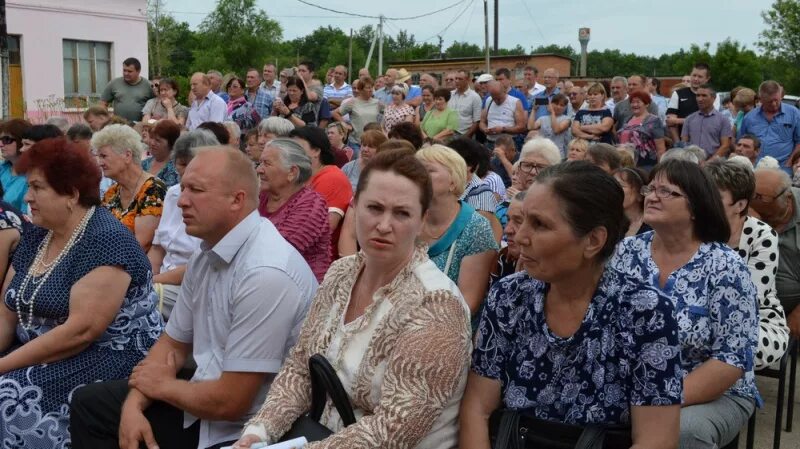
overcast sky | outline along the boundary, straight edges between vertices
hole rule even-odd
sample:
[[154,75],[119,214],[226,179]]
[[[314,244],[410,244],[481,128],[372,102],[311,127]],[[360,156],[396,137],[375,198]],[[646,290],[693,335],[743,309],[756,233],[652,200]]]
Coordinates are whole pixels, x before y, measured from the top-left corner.
[[[695,43],[711,42],[713,52],[718,42],[730,37],[755,50],[759,32],[766,27],[759,13],[770,7],[772,0],[676,0],[655,2],[650,0],[607,0],[607,9],[600,9],[602,2],[595,0],[538,1],[530,0],[500,0],[500,46],[510,48],[518,44],[527,50],[542,44],[571,45],[578,50],[578,27],[591,27],[590,49],[618,49],[623,52],[652,55],[671,53]],[[387,22],[386,33],[394,35],[402,28],[413,34],[418,41],[429,39],[433,43],[437,42],[436,34],[442,34],[445,49],[454,41],[465,41],[483,46],[483,0],[463,0],[460,4],[446,11],[414,20],[393,20]],[[368,24],[377,24],[377,19],[355,17],[328,12],[293,0],[257,0],[257,5],[282,25],[285,40],[305,35],[321,26],[338,26],[348,33],[350,28],[356,29]],[[371,16],[406,17],[427,13],[453,4],[459,0],[409,0],[401,1],[337,0],[308,0],[331,9]],[[196,27],[216,4],[216,0],[165,0],[167,10],[176,18]],[[490,17],[493,13],[494,0],[489,0]],[[490,18],[490,34],[494,30]],[[458,13],[463,13],[457,20],[453,21]]]

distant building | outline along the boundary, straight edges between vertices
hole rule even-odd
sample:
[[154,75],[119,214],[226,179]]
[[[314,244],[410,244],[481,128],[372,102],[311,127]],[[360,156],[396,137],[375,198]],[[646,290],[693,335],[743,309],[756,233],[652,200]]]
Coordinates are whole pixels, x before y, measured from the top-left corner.
[[[573,61],[569,58],[558,54],[543,53],[544,54],[497,56],[491,56],[490,61],[492,75],[498,68],[508,68],[517,81],[523,79],[524,68],[529,65],[536,67],[539,71],[540,79],[545,69],[550,68],[556,68],[562,77],[570,78]],[[404,68],[412,74],[415,82],[419,80],[419,73],[432,73],[437,75],[441,78],[444,73],[459,69],[467,70],[473,77],[486,72],[485,57],[434,59],[388,62],[388,68]]]
[[89,101],[96,100],[109,80],[122,75],[122,60],[134,56],[142,62],[142,74],[148,74],[147,0],[10,0],[6,3],[10,53],[10,112],[12,117],[27,117],[36,123],[50,115],[71,115],[63,112],[73,111],[73,116]]

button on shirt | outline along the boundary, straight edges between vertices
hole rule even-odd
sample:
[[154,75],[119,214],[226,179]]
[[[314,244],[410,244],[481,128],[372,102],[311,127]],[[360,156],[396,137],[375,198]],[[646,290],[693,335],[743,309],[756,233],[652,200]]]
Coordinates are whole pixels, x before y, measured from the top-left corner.
[[[191,256],[177,302],[166,328],[167,335],[183,343],[192,344],[197,367],[191,382],[218,380],[225,371],[264,373],[278,373],[289,351],[298,338],[301,326],[317,288],[317,281],[304,259],[278,232],[273,224],[253,211],[212,248],[203,242],[201,251]],[[243,426],[261,407],[270,386],[265,382],[253,400],[250,410],[237,421],[215,421],[201,420],[198,449],[239,438]],[[199,419],[185,412],[183,427],[187,427]]]
[[225,120],[227,113],[227,106],[224,100],[212,92],[210,90],[206,97],[201,100],[195,100],[191,106],[186,123],[186,128],[190,130],[196,129],[201,123],[208,122],[214,122],[221,123]]
[[732,130],[730,122],[727,117],[713,109],[708,113],[704,113],[700,111],[695,112],[686,117],[681,133],[681,138],[688,137],[688,143],[701,147],[709,157],[716,153],[721,144],[720,140],[725,137],[730,138],[732,135]]
[[480,121],[482,105],[480,96],[473,89],[467,89],[463,94],[454,89],[451,93],[451,97],[448,103],[448,107],[458,112],[459,124],[458,133],[462,135],[466,133],[473,124]]
[[768,155],[778,160],[782,168],[787,169],[784,165],[794,149],[800,142],[800,111],[791,105],[781,104],[779,112],[769,121],[763,113],[761,106],[755,108],[745,115],[738,133],[738,137],[748,134],[756,135],[761,141],[761,157]]
[[273,98],[277,98],[280,96],[280,92],[281,84],[279,80],[274,80],[270,86],[267,86],[264,80],[259,86],[260,89],[264,90]]

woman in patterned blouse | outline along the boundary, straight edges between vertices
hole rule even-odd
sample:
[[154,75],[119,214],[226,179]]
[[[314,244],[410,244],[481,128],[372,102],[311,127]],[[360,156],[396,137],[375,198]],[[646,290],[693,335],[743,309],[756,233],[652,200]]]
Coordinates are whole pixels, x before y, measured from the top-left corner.
[[553,165],[539,173],[523,201],[524,219],[513,240],[520,247],[520,262],[526,270],[499,280],[491,289],[480,321],[472,368],[460,413],[460,448],[465,449],[489,449],[489,415],[500,407],[521,412],[520,424],[552,421],[576,426],[631,424],[633,448],[673,448],[677,447],[681,382],[678,330],[669,298],[606,261],[628,228],[623,209],[623,191],[615,179],[589,163],[581,161]]
[[381,449],[401,448],[448,449],[457,447],[457,415],[469,365],[470,335],[468,310],[457,288],[427,256],[427,246],[416,243],[432,196],[430,176],[410,150],[389,150],[375,155],[363,172],[355,196],[356,222],[361,253],[334,261],[318,291],[296,345],[272,384],[264,405],[248,425],[238,443],[241,448],[260,441],[273,443],[283,435],[297,418],[308,411],[311,404],[308,362],[310,356],[319,352],[330,360],[343,384],[355,411],[357,422],[345,428],[335,408],[325,407],[321,422],[335,433],[324,440],[306,445],[308,449],[332,448]]
[[145,251],[149,250],[162,212],[163,200],[166,193],[166,186],[161,180],[143,170],[141,166],[142,143],[138,134],[131,128],[125,125],[109,125],[93,135],[91,147],[96,149],[99,164],[104,174],[115,182],[105,193],[102,204],[135,235],[137,240]]
[[747,421],[760,398],[754,381],[754,356],[758,343],[758,300],[748,267],[739,255],[726,245],[730,240],[731,231],[717,187],[707,174],[694,162],[669,160],[655,166],[649,184],[641,190],[645,198],[644,221],[652,227],[653,231],[625,239],[619,246],[614,261],[617,269],[635,276],[669,297],[673,302],[679,327],[684,391],[680,427],[681,448],[701,448],[724,447],[732,440]]

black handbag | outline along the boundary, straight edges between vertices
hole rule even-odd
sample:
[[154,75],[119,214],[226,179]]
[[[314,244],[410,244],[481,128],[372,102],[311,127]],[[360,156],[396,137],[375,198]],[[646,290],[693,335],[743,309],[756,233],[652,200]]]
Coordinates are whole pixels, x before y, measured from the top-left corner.
[[279,441],[286,441],[304,436],[310,442],[323,440],[334,433],[319,422],[325,407],[327,398],[330,398],[346,427],[356,422],[353,410],[346,392],[334,369],[325,357],[319,354],[315,354],[308,359],[312,398],[311,407],[308,413],[298,418],[287,433],[283,435]]
[[627,449],[632,445],[629,427],[603,426],[597,425],[584,427],[561,423],[542,420],[517,411],[505,409],[499,409],[492,413],[489,423],[491,446],[494,449]]

